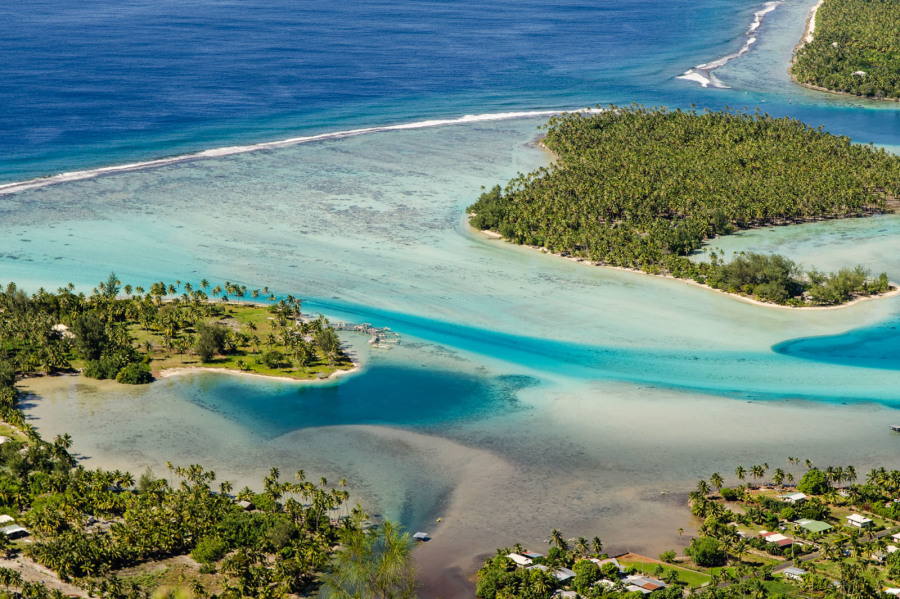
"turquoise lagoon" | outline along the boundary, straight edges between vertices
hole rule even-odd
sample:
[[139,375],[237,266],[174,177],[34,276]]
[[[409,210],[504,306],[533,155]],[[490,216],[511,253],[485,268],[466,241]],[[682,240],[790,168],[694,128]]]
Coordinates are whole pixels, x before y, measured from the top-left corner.
[[[893,338],[900,298],[875,300],[836,310],[801,311],[755,306],[677,281],[593,267],[503,243],[467,229],[464,208],[486,187],[550,162],[552,157],[535,145],[544,116],[458,118],[463,115],[570,108],[609,101],[744,108],[787,114],[863,142],[895,145],[900,126],[896,104],[855,101],[793,87],[785,69],[812,2],[784,0],[747,36],[758,6],[721,0],[699,3],[621,3],[590,10],[566,2],[552,8],[504,4],[499,16],[522,27],[501,40],[507,67],[466,50],[474,30],[442,48],[456,58],[407,65],[375,94],[381,71],[400,59],[385,55],[367,71],[357,48],[340,45],[356,65],[347,73],[334,66],[321,77],[346,78],[343,96],[270,77],[264,87],[226,96],[198,117],[187,96],[140,121],[132,119],[150,99],[126,94],[119,100],[123,129],[98,127],[79,145],[58,122],[41,129],[26,120],[3,168],[6,181],[218,147],[438,118],[457,121],[328,138],[93,177],[0,195],[0,278],[31,290],[73,284],[87,291],[114,270],[124,282],[227,280],[306,298],[303,311],[394,328],[403,342],[388,352],[369,349],[363,337],[344,336],[362,369],[345,378],[315,386],[206,373],[166,378],[139,389],[68,378],[32,383],[26,412],[46,435],[69,431],[87,465],[165,472],[164,462],[201,463],[239,484],[253,484],[275,464],[286,476],[302,467],[313,479],[347,477],[352,492],[373,513],[430,531],[435,539],[417,552],[430,590],[463,589],[479,555],[520,540],[537,546],[554,527],[570,535],[601,536],[610,548],[658,552],[687,542],[674,531],[692,526],[683,502],[698,477],[766,461],[774,467],[791,454],[826,463],[897,466],[899,438],[886,429],[897,417],[900,383]],[[900,218],[890,216],[754,231],[715,241],[725,252],[753,249],[782,251],[807,265],[828,269],[864,262],[900,281]],[[750,50],[713,71],[725,88],[707,88],[676,77],[695,66],[737,53],[752,38]],[[409,29],[407,43],[427,46],[440,29],[468,18],[450,11],[428,33]],[[388,6],[372,3],[384,36],[396,35]],[[563,40],[558,33],[592,18],[603,25]],[[146,14],[148,6],[136,1],[115,18]],[[195,89],[199,107],[222,82]],[[241,76],[261,75],[248,66],[262,59],[248,52]],[[103,105],[74,101],[72,110],[102,112]],[[227,32],[232,4],[225,4],[217,30]],[[245,26],[264,31],[269,8]],[[197,22],[181,15],[188,37],[198,32]],[[89,128],[87,113],[68,117]],[[418,89],[411,74],[425,68]],[[259,52],[284,52],[276,43]]]

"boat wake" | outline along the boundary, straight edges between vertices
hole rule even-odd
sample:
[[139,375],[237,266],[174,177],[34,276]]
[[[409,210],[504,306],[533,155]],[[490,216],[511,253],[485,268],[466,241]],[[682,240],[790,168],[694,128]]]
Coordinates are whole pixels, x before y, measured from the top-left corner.
[[[420,129],[460,124],[497,121],[557,115],[568,111],[556,110],[477,114],[445,119],[434,119],[398,124],[347,130],[248,145],[227,146],[188,154],[93,169],[61,173],[56,175],[0,185],[0,195],[7,195],[31,189],[35,189],[62,183],[84,180],[112,174],[156,168],[184,162],[209,159],[264,150],[283,148],[313,142],[339,139],[380,132]],[[567,112],[594,112],[600,109],[581,109]]]
[[762,8],[754,13],[754,19],[744,35],[746,40],[742,47],[736,52],[732,53],[713,61],[696,66],[676,78],[697,82],[703,87],[710,87],[725,89],[730,88],[716,77],[713,71],[748,52],[757,39],[755,33],[762,23],[765,16],[777,8],[784,0],[766,2]]

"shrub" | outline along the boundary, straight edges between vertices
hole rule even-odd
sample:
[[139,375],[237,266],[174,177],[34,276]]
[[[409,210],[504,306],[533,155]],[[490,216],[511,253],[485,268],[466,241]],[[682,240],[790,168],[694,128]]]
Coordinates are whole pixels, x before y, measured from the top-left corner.
[[719,492],[723,499],[727,501],[737,501],[740,497],[739,492],[733,489],[727,488],[723,488],[719,490]]
[[152,382],[153,378],[148,365],[142,362],[133,362],[128,364],[119,371],[115,378],[118,382],[128,384],[146,384]]
[[668,563],[673,563],[676,557],[676,552],[672,549],[665,551],[659,555],[659,560]]
[[203,537],[191,552],[192,558],[201,563],[206,564],[214,563],[224,557],[228,550],[228,546],[225,541],[217,537]]
[[697,565],[703,567],[713,567],[725,565],[727,559],[727,555],[719,541],[711,537],[701,537],[693,540],[689,548],[689,554]]

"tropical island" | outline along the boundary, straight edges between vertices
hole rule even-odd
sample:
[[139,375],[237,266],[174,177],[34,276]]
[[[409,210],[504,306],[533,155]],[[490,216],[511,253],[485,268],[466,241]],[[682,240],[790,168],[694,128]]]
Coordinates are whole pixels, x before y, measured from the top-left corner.
[[825,0],[815,9],[814,33],[809,31],[797,51],[791,69],[791,74],[798,83],[821,90],[879,99],[900,99],[900,13],[896,0]]
[[[154,373],[191,368],[217,369],[304,380],[319,380],[354,367],[348,356],[343,352],[335,328],[322,316],[305,318],[301,313],[302,301],[290,295],[278,300],[267,289],[247,291],[246,287],[229,282],[211,287],[204,278],[197,290],[188,282],[154,283],[148,288],[121,285],[114,272],[89,295],[74,293],[72,284],[51,293],[42,289],[29,297],[12,283],[0,292],[0,369],[26,375],[81,371],[85,376],[98,379],[114,379],[122,383],[137,384],[152,382]],[[229,296],[239,299],[248,297],[255,302],[229,301]]]
[[853,145],[847,137],[835,136],[796,120],[760,114],[611,106],[607,111],[570,113],[549,119],[543,144],[558,156],[556,163],[487,190],[468,210],[472,227],[499,235],[510,242],[537,247],[572,259],[692,280],[703,285],[773,303],[794,306],[833,306],[861,297],[885,293],[893,288],[884,273],[873,277],[864,265],[831,273],[806,270],[782,255],[745,254],[728,261],[714,254],[708,262],[689,258],[709,239],[742,229],[793,224],[824,219],[859,217],[893,211],[900,196],[900,158],[868,146]]
[[[27,295],[11,283],[0,295],[0,561],[0,597],[55,598],[68,596],[101,597],[108,599],[294,597],[326,589],[334,596],[411,597],[415,594],[411,536],[389,521],[375,525],[358,505],[351,507],[346,482],[309,481],[302,468],[288,481],[273,467],[256,491],[248,487],[235,492],[228,480],[216,484],[216,474],[196,464],[183,467],[168,463],[166,476],[158,476],[149,468],[138,477],[128,472],[86,469],[70,451],[74,440],[66,433],[46,442],[19,409],[21,394],[16,384],[25,376],[65,372],[81,366],[86,375],[137,384],[149,380],[151,361],[186,360],[174,354],[193,352],[202,363],[227,367],[241,355],[249,368],[263,372],[308,369],[303,375],[329,372],[346,363],[332,327],[322,318],[302,320],[299,299],[289,298],[265,307],[206,301],[204,288],[194,292],[186,282],[181,296],[173,298],[177,285],[154,284],[147,293],[126,285],[123,298],[114,274],[88,297],[68,289]],[[264,340],[243,339],[240,325],[252,324]],[[244,295],[246,290],[230,283],[211,292]],[[269,365],[267,355],[281,354],[278,365]]]
[[804,473],[799,458],[789,457],[785,468],[770,469],[767,463],[735,468],[735,485],[726,488],[724,477],[716,472],[689,494],[689,506],[699,529],[680,556],[673,548],[654,558],[630,553],[616,556],[605,555],[600,537],[567,539],[555,528],[547,540],[552,546],[543,552],[529,551],[520,544],[500,549],[479,569],[477,595],[480,599],[548,599],[552,597],[631,599],[648,595],[662,599],[680,599],[687,595],[706,599],[827,598],[886,598],[900,595],[900,501],[896,499],[900,486],[900,471],[880,468],[870,470],[864,483],[857,483],[855,466],[816,467],[806,459]]

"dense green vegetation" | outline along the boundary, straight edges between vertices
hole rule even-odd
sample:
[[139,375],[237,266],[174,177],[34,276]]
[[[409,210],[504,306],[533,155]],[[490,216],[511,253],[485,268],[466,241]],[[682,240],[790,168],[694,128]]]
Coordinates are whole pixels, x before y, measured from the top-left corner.
[[[6,440],[0,446],[0,513],[9,514],[32,533],[28,542],[12,542],[0,533],[0,550],[9,555],[24,554],[54,571],[61,578],[104,598],[149,598],[152,592],[124,569],[188,553],[202,565],[199,572],[212,577],[206,587],[198,577],[178,583],[195,598],[280,598],[313,592],[321,585],[323,572],[335,597],[413,597],[415,590],[410,559],[411,537],[389,522],[371,531],[360,508],[349,508],[345,481],[330,486],[325,478],[314,484],[298,469],[293,481],[282,481],[276,468],[263,480],[261,493],[246,487],[233,496],[231,483],[214,484],[217,476],[197,465],[182,468],[169,464],[168,481],[149,470],[136,480],[132,473],[85,469],[68,453],[73,439],[66,434],[46,443],[17,408],[20,396],[16,383],[20,375],[42,369],[51,372],[70,368],[70,360],[79,359],[89,365],[117,354],[142,356],[129,337],[129,313],[148,327],[163,320],[174,323],[179,312],[196,310],[195,327],[215,330],[211,335],[217,353],[232,337],[204,319],[221,317],[223,306],[191,301],[163,303],[159,297],[116,299],[116,291],[98,292],[87,298],[61,289],[56,295],[41,291],[30,297],[10,285],[0,297],[0,415]],[[56,598],[64,595],[41,583],[26,582],[18,570],[0,567],[0,597]],[[299,313],[299,302],[279,302],[270,314],[274,321]],[[55,324],[70,322],[74,338],[61,334]],[[186,596],[164,589],[153,597]],[[140,357],[126,364],[145,364],[145,357]],[[248,510],[236,501],[250,501]],[[316,337],[324,330],[320,319]]]
[[[552,252],[602,264],[693,278],[724,289],[751,294],[778,303],[838,304],[853,295],[876,293],[886,289],[886,277],[870,281],[864,268],[828,276],[813,270],[805,273],[784,258],[749,264],[696,263],[687,258],[707,239],[743,228],[791,223],[814,219],[859,216],[884,211],[900,192],[900,159],[880,150],[852,145],[846,137],[833,136],[794,120],[760,115],[614,107],[600,113],[572,113],[550,119],[544,144],[559,155],[557,164],[514,179],[502,190],[499,185],[485,192],[469,209],[474,228],[496,231],[511,242],[542,247]],[[777,275],[761,279],[755,270]]]
[[900,98],[900,3],[896,0],[826,0],[817,10],[813,40],[799,49],[791,71],[799,82],[825,88],[830,90],[877,98]]
[[[212,366],[307,378],[323,375],[352,365],[342,352],[336,332],[324,317],[301,318],[301,301],[291,296],[264,306],[227,302],[227,294],[219,301],[211,301],[206,292],[209,284],[204,280],[196,291],[190,284],[155,282],[146,293],[142,287],[121,286],[114,273],[89,296],[74,293],[71,286],[52,292],[41,290],[29,297],[12,283],[0,292],[0,370],[27,375],[43,372],[50,374],[81,367],[85,376],[134,384],[151,382],[151,363],[155,370],[180,366]],[[226,282],[225,292],[237,297],[259,297],[259,290],[248,294],[244,288]],[[210,290],[214,298],[223,292],[218,285]]]
[[[658,560],[627,554],[614,561],[602,552],[602,545],[589,543],[584,538],[565,540],[556,529],[550,536],[552,547],[546,556],[534,558],[532,565],[518,566],[508,555],[527,556],[522,545],[498,550],[479,570],[477,596],[482,599],[549,599],[562,589],[586,598],[632,599],[644,596],[627,585],[641,583],[628,577],[639,572],[669,586],[650,592],[658,598],[692,596],[701,599],[846,599],[886,599],[883,589],[900,584],[900,551],[892,551],[890,534],[899,529],[900,502],[894,501],[900,491],[900,471],[882,468],[869,470],[864,483],[859,484],[854,466],[818,468],[806,459],[804,473],[799,458],[788,457],[787,468],[771,468],[766,463],[735,468],[736,486],[725,487],[725,478],[716,472],[708,480],[701,480],[689,495],[690,511],[697,519],[698,536],[692,537],[681,558],[672,550],[663,552]],[[846,518],[855,512],[873,519],[870,527],[860,528],[848,525]],[[763,531],[777,531],[793,542],[785,545],[763,536]],[[810,519],[828,525],[818,532],[807,531],[800,524]],[[802,490],[811,496],[792,504],[783,494]],[[782,573],[789,566],[802,568],[798,578],[792,580]],[[556,575],[565,566],[577,575],[562,582]],[[796,489],[789,484],[796,479],[800,481]],[[540,564],[546,571],[533,567]]]

